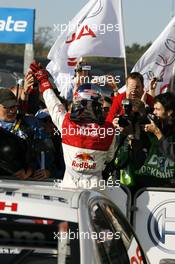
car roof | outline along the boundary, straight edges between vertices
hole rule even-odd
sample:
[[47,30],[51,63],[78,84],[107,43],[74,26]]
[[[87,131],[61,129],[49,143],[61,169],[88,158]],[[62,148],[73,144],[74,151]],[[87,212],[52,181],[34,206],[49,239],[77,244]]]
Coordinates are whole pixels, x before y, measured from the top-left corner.
[[[5,201],[6,203],[15,202],[19,204],[19,208],[18,212],[11,212],[8,207],[5,213],[0,210],[0,213],[28,215],[39,217],[48,217],[57,218],[62,217],[62,219],[70,221],[77,222],[77,209],[79,208],[79,204],[80,196],[88,192],[97,196],[102,195],[95,191],[82,189],[72,189],[68,188],[60,189],[56,186],[54,182],[47,182],[25,181],[4,180],[0,180],[0,203]],[[37,208],[39,207],[45,209],[39,213]],[[48,215],[46,214],[48,210]]]

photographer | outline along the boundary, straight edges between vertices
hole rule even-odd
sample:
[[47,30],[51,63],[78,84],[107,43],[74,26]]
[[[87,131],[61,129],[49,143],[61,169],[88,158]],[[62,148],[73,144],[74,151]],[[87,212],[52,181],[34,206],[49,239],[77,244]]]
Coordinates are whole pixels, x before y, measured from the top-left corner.
[[149,134],[151,146],[147,155],[145,162],[137,172],[137,184],[141,186],[171,186],[175,179],[175,146],[174,148],[175,140],[175,125],[174,121],[175,109],[175,98],[173,94],[169,92],[164,94],[160,94],[154,98],[154,118],[150,124],[145,124],[145,131]]
[[115,126],[117,121],[115,118],[117,115],[122,115],[124,114],[124,110],[122,106],[122,101],[125,99],[142,99],[142,97],[144,97],[143,100],[144,104],[149,106],[152,107],[153,99],[149,94],[145,93],[144,92],[144,83],[143,76],[138,72],[133,72],[129,74],[126,81],[126,92],[119,94],[116,95],[118,96],[114,96],[112,106],[109,112],[106,120],[113,123]]
[[122,101],[124,111],[123,115],[118,116],[117,121],[117,125],[119,133],[117,137],[118,147],[116,152],[115,161],[114,161],[116,169],[117,175],[119,177],[122,184],[130,186],[130,187],[135,185],[135,170],[139,169],[144,162],[146,157],[146,153],[148,152],[150,145],[149,138],[147,134],[144,130],[144,125],[147,121],[147,115],[144,103],[138,99],[134,99],[130,100],[126,99]]

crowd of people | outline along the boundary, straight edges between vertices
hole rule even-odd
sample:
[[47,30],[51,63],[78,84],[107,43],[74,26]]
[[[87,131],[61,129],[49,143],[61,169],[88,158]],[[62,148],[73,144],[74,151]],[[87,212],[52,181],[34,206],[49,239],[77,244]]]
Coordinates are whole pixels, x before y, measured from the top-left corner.
[[24,78],[23,86],[17,86],[0,90],[0,176],[11,178],[17,178],[21,180],[35,180],[62,179],[63,187],[78,188],[84,186],[98,186],[98,182],[109,177],[120,180],[122,184],[127,185],[133,192],[139,188],[150,186],[169,187],[173,186],[175,177],[175,95],[167,89],[160,94],[155,96],[155,91],[157,83],[155,77],[151,82],[149,92],[145,91],[143,76],[138,72],[131,72],[126,79],[126,91],[120,94],[113,75],[103,84],[111,88],[111,96],[104,96],[98,80],[92,82],[83,77],[91,76],[88,67],[83,68],[84,63],[79,63],[75,75],[75,81],[72,91],[72,100],[68,101],[60,96],[58,90],[54,89],[48,73],[39,63],[33,62],[30,66],[29,72]]

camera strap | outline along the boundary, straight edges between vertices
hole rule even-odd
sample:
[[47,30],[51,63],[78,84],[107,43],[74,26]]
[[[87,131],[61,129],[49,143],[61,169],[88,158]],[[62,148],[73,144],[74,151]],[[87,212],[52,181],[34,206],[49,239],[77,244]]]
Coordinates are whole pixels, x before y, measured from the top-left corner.
[[21,126],[22,119],[18,119],[20,120],[16,120],[15,124],[13,126],[10,131],[10,132],[15,134],[15,132],[17,132],[20,128],[20,124]]

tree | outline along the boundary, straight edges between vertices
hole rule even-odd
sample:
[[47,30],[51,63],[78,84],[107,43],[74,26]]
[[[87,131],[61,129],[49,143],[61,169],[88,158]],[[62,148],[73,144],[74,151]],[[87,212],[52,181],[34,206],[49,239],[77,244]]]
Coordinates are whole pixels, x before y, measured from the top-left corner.
[[140,44],[135,43],[130,47],[131,46],[126,46],[126,53],[127,63],[130,65],[134,66],[134,65],[146,51],[151,45],[151,42],[150,42],[143,46],[138,45]]
[[42,56],[46,57],[49,51],[50,47],[53,43],[53,38],[52,31],[50,27],[40,27],[35,35],[35,44],[34,46],[35,56],[43,57]]

